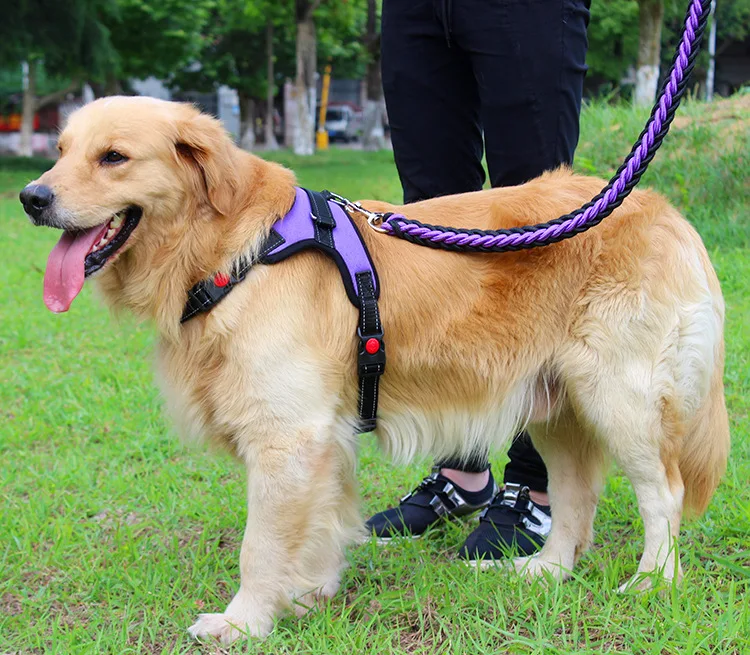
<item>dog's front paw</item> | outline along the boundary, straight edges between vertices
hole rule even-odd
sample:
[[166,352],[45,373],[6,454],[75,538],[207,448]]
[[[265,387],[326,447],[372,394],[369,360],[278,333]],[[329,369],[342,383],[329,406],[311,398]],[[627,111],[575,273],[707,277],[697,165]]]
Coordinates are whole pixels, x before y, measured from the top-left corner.
[[300,618],[313,608],[321,606],[325,601],[333,597],[337,592],[340,586],[340,576],[337,572],[331,579],[315,591],[300,595],[292,601],[292,609],[295,615]]
[[[673,578],[669,575],[665,575],[663,571],[653,571],[647,572],[637,573],[626,582],[618,587],[618,593],[638,593],[648,591],[654,589],[659,590],[663,590],[669,587],[673,583]],[[680,570],[677,576],[677,583],[682,582],[682,571]]]
[[551,575],[553,579],[560,581],[566,580],[570,578],[570,571],[559,563],[546,560],[538,555],[514,558],[512,564],[516,571],[529,578],[536,577],[543,577],[547,574]]
[[654,587],[653,578],[641,575],[635,575],[617,588],[617,592],[622,594],[631,593],[637,593],[646,591]]
[[251,621],[234,617],[227,614],[211,613],[207,614],[200,614],[196,623],[187,630],[193,638],[200,641],[207,641],[213,638],[217,640],[223,645],[228,645],[242,637],[252,637],[263,638],[269,634],[271,630],[270,622]]

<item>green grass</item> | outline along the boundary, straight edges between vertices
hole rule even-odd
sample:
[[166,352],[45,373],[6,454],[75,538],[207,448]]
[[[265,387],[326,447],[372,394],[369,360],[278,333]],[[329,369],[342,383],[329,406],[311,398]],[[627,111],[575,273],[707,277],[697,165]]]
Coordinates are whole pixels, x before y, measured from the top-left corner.
[[[244,522],[242,470],[227,456],[184,445],[170,432],[150,372],[153,331],[126,318],[115,322],[85,290],[69,314],[54,316],[44,308],[41,297],[43,266],[57,235],[29,226],[20,209],[16,193],[45,163],[0,165],[0,594],[0,653],[219,653],[218,646],[196,646],[184,631],[198,612],[223,610],[238,581],[238,550]],[[705,516],[684,526],[680,545],[686,575],[682,586],[636,595],[618,595],[614,589],[634,572],[643,537],[630,484],[615,470],[600,503],[594,547],[578,566],[573,580],[563,584],[526,581],[506,572],[474,572],[455,562],[455,552],[471,526],[455,524],[420,541],[352,548],[342,590],[328,605],[302,619],[283,618],[266,642],[241,643],[225,652],[342,654],[379,653],[750,653],[750,635],[750,277],[750,225],[747,217],[750,131],[738,112],[692,104],[680,113],[690,122],[671,134],[642,183],[664,192],[701,230],[723,284],[727,305],[727,398],[732,422],[733,448],[728,471]],[[390,153],[365,154],[347,149],[300,160],[284,152],[273,156],[296,169],[303,184],[352,196],[398,200],[400,189]],[[607,177],[614,171],[647,117],[628,108],[593,106],[585,110],[577,170]],[[396,469],[378,452],[372,438],[362,438],[360,477],[365,515],[394,501],[426,472],[427,462]]]

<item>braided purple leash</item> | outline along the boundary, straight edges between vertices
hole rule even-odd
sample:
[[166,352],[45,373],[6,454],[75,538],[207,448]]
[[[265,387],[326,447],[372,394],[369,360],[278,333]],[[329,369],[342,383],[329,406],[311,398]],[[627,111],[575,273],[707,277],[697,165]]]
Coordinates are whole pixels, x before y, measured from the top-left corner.
[[456,228],[430,225],[411,220],[400,214],[388,215],[377,229],[424,246],[457,251],[500,252],[539,247],[572,237],[596,225],[618,207],[637,184],[665,137],[684,92],[698,53],[701,39],[709,17],[711,0],[691,0],[687,13],[683,33],[668,76],[646,126],[623,163],[604,189],[587,204],[571,213],[546,223],[493,231],[475,230],[460,231]]

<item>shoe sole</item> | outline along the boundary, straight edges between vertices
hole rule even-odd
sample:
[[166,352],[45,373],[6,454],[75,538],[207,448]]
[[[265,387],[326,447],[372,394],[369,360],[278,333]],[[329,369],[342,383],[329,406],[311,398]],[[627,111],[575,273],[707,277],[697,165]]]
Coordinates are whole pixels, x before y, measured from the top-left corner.
[[399,535],[392,537],[375,537],[372,535],[365,535],[355,540],[356,545],[363,545],[375,541],[376,545],[384,546],[389,544],[392,542],[402,540],[417,540],[422,538],[424,533],[421,535]]
[[490,569],[508,568],[513,566],[511,560],[500,560],[488,559],[486,560],[461,560],[464,565],[470,568],[477,569],[483,571]]
[[408,540],[413,541],[421,539],[425,533],[417,535],[400,535],[392,537],[380,537],[376,538],[376,544],[383,546],[387,545],[395,541],[404,540]]

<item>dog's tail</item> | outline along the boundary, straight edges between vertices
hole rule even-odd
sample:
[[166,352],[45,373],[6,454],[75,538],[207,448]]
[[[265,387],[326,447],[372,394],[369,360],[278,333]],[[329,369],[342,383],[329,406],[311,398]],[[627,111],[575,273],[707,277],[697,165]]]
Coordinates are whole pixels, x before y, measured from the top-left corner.
[[723,381],[723,344],[720,357],[713,372],[709,392],[692,422],[688,425],[679,458],[679,468],[685,490],[683,505],[688,514],[698,515],[705,511],[726,467],[730,444],[728,417],[725,403]]

